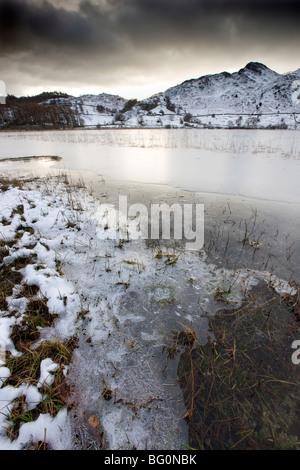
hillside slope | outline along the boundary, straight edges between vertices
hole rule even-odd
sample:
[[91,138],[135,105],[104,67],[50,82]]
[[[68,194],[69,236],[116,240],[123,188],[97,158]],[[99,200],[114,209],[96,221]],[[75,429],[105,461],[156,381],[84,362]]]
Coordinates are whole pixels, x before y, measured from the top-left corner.
[[[271,128],[294,129],[300,128],[300,70],[286,74],[280,74],[257,62],[251,62],[235,73],[224,72],[189,80],[143,100],[127,100],[119,96],[105,93],[97,95],[86,94],[79,97],[70,96],[59,93],[44,93],[35,97],[19,98],[9,97],[6,105],[0,107],[0,127],[7,128],[26,127],[47,128],[82,127],[143,127],[166,128],[188,127],[211,128]],[[40,107],[48,107],[47,113],[41,111]],[[43,119],[48,121],[43,125]],[[34,112],[34,117],[29,116]]]

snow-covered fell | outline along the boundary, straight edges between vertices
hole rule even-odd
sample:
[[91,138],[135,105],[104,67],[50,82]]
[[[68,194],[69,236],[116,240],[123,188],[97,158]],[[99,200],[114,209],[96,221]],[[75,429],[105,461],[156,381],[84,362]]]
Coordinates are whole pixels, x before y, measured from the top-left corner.
[[[60,105],[71,105],[72,109],[78,113],[81,119],[81,124],[84,126],[92,126],[113,124],[112,118],[123,109],[127,100],[119,96],[105,93],[97,95],[88,94],[78,97],[60,98],[55,100],[55,104]],[[53,100],[49,100],[53,104]]]
[[141,101],[125,99],[115,95],[104,94],[96,95],[84,95],[77,98],[73,97],[59,100],[61,104],[68,103],[80,114],[82,126],[160,127],[222,127],[271,128],[275,127],[292,129],[299,128],[300,122],[300,98],[293,101],[295,87],[299,87],[300,94],[300,70],[285,74],[280,74],[257,62],[251,62],[235,73],[224,72],[185,81],[183,83]]

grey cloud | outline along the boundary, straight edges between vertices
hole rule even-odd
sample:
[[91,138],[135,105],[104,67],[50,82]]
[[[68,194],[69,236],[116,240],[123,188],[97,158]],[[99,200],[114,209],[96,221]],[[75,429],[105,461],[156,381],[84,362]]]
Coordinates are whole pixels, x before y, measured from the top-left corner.
[[[39,41],[56,47],[80,49],[85,50],[98,48],[102,51],[106,46],[110,51],[121,46],[120,41],[129,41],[137,47],[150,43],[157,43],[162,40],[166,45],[200,39],[205,36],[209,39],[216,36],[228,39],[228,33],[224,27],[224,18],[230,18],[235,25],[238,31],[251,33],[251,31],[258,36],[266,31],[275,33],[284,30],[285,34],[289,31],[289,37],[299,29],[300,9],[298,0],[273,1],[269,0],[165,0],[111,0],[94,2],[87,0],[81,2],[74,11],[65,9],[47,1],[30,2],[26,0],[0,0],[0,40],[2,49],[22,49],[32,46],[36,47]],[[263,23],[263,30],[259,29]]]
[[[125,76],[129,81],[131,76],[157,76],[161,73],[170,74],[179,68],[188,67],[196,60],[209,62],[227,57],[231,65],[234,56],[249,54],[256,51],[266,51],[267,55],[280,48],[282,54],[287,51],[286,56],[296,54],[300,44],[300,0],[81,0],[44,0],[0,0],[0,56],[5,59],[7,77],[18,66],[21,71],[21,60],[26,60],[27,77],[32,69],[41,82],[48,76],[56,76],[59,83],[72,77],[78,83],[109,83],[111,77],[112,82],[121,84]],[[10,67],[10,60],[20,62]],[[253,54],[252,59],[258,60]]]

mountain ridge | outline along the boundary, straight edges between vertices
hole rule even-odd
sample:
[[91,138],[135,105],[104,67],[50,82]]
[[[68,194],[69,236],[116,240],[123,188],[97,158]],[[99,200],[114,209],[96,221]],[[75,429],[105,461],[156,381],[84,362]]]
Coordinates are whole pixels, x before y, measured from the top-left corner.
[[[278,73],[259,62],[250,62],[237,71],[230,73],[225,71],[189,79],[164,91],[141,100],[132,99],[128,100],[117,95],[102,93],[97,95],[87,94],[76,97],[54,92],[52,97],[39,104],[49,105],[68,108],[75,114],[78,126],[89,127],[103,127],[107,126],[122,127],[150,127],[159,128],[163,127],[174,128],[182,127],[211,128],[268,128],[299,129],[300,117],[300,69],[283,74]],[[52,93],[45,93],[45,98]],[[31,102],[35,98],[27,99]]]
[[[209,127],[284,128],[295,129],[299,127],[293,113],[300,113],[300,105],[293,102],[293,93],[292,86],[295,81],[300,80],[300,69],[286,74],[281,74],[258,62],[250,62],[241,69],[231,73],[224,71],[219,73],[204,75],[197,78],[187,80],[164,91],[142,100],[127,100],[123,110],[119,108],[110,124],[126,127]],[[84,124],[108,125],[107,120],[103,122],[95,114],[91,120],[91,116],[86,116]]]

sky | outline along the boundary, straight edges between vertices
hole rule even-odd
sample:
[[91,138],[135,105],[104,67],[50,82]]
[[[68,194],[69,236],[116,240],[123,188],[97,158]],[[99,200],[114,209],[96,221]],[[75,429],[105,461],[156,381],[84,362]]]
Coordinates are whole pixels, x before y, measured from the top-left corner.
[[5,81],[7,93],[19,96],[38,94],[43,91],[61,91],[76,96],[88,93],[98,94],[103,92],[120,95],[126,98],[145,98],[189,79],[224,71],[235,72],[251,61],[261,62],[277,72],[284,73],[300,69],[300,0],[294,0],[0,0],[0,80]]

